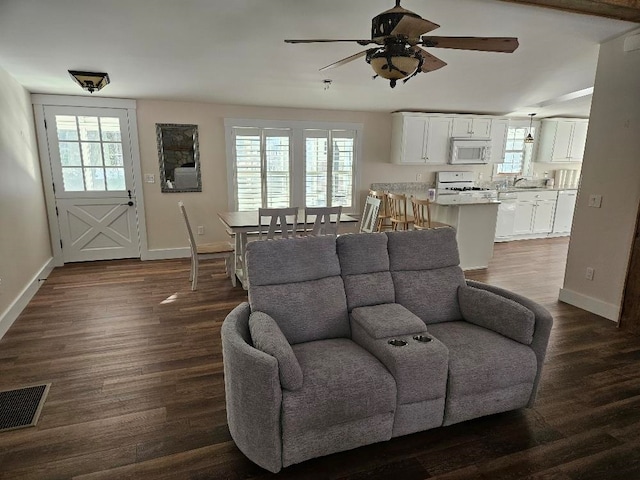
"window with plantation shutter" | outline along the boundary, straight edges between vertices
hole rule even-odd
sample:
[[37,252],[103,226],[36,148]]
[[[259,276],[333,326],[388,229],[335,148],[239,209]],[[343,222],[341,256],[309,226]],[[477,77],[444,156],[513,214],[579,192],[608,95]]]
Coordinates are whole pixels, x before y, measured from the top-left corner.
[[240,211],[251,211],[260,208],[343,206],[345,211],[356,211],[355,198],[355,178],[359,144],[358,140],[362,134],[362,126],[358,124],[340,124],[304,122],[286,122],[255,120],[240,120],[226,119],[228,161],[230,173],[230,209]]

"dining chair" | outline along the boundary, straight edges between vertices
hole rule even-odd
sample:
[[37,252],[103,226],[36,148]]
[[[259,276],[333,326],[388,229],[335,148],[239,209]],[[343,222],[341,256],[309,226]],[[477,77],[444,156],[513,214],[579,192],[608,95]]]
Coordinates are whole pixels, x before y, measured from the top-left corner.
[[380,199],[380,206],[377,219],[377,231],[381,232],[385,230],[391,230],[393,226],[390,221],[390,217],[387,193],[383,191],[369,190],[368,196],[374,197]]
[[[318,235],[328,235],[330,234],[337,235],[342,211],[342,206],[338,206],[334,207],[305,207],[305,229],[307,235],[317,236]],[[307,227],[310,223],[308,218],[315,215],[315,220],[310,230],[306,230]],[[331,215],[335,216],[335,222],[331,222]]]
[[359,233],[372,233],[378,230],[379,216],[378,218],[381,201],[380,199],[374,196],[367,196],[360,224]]
[[178,201],[178,205],[183,217],[187,229],[190,248],[191,264],[190,275],[189,279],[192,284],[192,292],[197,289],[199,266],[199,261],[208,259],[221,258],[225,258],[225,272],[231,278],[232,286],[236,287],[236,278],[234,264],[234,247],[227,242],[218,242],[203,244],[197,244],[195,240],[185,207],[182,201]]
[[390,217],[390,221],[392,226],[392,230],[398,230],[401,226],[403,230],[408,230],[414,219],[409,214],[407,208],[407,197],[402,194],[387,193]]
[[432,221],[430,207],[431,201],[428,199],[418,199],[411,197],[414,217],[414,229],[421,230],[437,228],[450,227],[450,225],[440,222]]
[[[298,207],[290,207],[288,208],[260,208],[258,214],[259,232],[259,239],[264,240],[263,235],[266,235],[266,239],[295,237],[297,232],[298,216]],[[262,223],[264,218],[268,219],[268,227]],[[292,217],[292,224],[288,222],[287,217]]]

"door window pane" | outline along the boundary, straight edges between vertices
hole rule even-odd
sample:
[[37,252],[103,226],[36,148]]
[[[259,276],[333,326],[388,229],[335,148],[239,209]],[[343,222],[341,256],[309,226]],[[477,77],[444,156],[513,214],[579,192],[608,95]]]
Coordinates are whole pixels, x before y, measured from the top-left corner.
[[85,191],[84,185],[82,168],[64,168],[63,166],[62,170],[64,190],[68,192],[81,191]]
[[104,169],[100,168],[84,168],[85,177],[86,191],[104,191],[105,189]]
[[120,124],[119,118],[115,117],[100,117],[100,127],[101,131],[102,141],[107,142],[107,141],[118,142],[122,141],[121,137]]
[[76,117],[72,116],[66,116],[56,115],[56,125],[58,140],[78,140],[78,133],[76,121]]
[[101,150],[99,143],[91,143],[81,142],[82,154],[83,159],[83,163],[85,167],[90,166],[103,166]]
[[112,191],[122,191],[126,190],[126,185],[124,172],[124,168],[106,168],[105,171],[106,172],[107,190]]
[[100,134],[99,130],[98,117],[90,117],[78,116],[78,122],[80,134],[80,139],[83,140],[100,141]]
[[60,160],[62,166],[81,166],[82,164],[79,146],[78,142],[63,142],[59,142]]
[[123,158],[122,147],[120,143],[104,143],[103,146],[104,157],[104,161],[106,166],[123,166]]

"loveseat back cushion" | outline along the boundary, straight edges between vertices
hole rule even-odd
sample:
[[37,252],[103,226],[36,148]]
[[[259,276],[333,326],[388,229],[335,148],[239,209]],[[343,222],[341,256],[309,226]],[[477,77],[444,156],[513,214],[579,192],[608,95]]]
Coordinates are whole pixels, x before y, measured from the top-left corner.
[[535,327],[535,315],[531,310],[516,302],[488,291],[464,285],[459,288],[458,292],[460,308],[463,318],[467,321],[494,331],[526,345],[530,345],[532,341]]
[[429,270],[459,265],[459,256],[455,230],[451,228],[442,228],[438,229],[387,232],[390,271],[404,271]]
[[272,285],[316,280],[328,277],[341,275],[340,266],[336,250],[336,237],[332,235],[324,235],[274,240],[250,242],[247,246],[246,256],[248,277],[250,286]]
[[395,289],[395,301],[403,306],[419,317],[427,324],[461,319],[457,295],[458,287],[465,284],[464,275],[459,265],[459,256],[454,229],[444,228],[418,231],[387,232],[390,267]]
[[465,283],[464,277],[459,267],[449,267],[432,270],[391,272],[396,291],[396,301],[424,321],[427,325],[435,323],[460,320],[462,316],[459,306],[457,294],[457,289]]
[[254,347],[276,358],[278,362],[279,376],[281,385],[284,389],[291,390],[297,390],[301,388],[303,383],[303,376],[301,368],[291,346],[288,342],[280,329],[274,319],[265,313],[256,311],[251,313],[249,320],[249,327]]
[[349,312],[358,307],[395,302],[395,297],[393,283],[389,269],[389,260],[387,248],[387,236],[383,234],[377,234],[362,233],[364,234],[345,235],[337,238],[337,248],[347,299]]
[[342,278],[338,276],[304,282],[273,285],[255,286],[250,284],[249,291],[249,300],[252,311],[260,311],[266,313],[275,320],[288,341],[292,345],[316,340],[343,337],[350,337],[350,329],[345,292]]
[[343,281],[340,275],[340,266],[336,250],[336,237],[331,235],[250,242],[247,247],[247,266],[249,285],[248,296],[251,310],[264,312],[274,319],[291,345],[315,340],[351,336]]

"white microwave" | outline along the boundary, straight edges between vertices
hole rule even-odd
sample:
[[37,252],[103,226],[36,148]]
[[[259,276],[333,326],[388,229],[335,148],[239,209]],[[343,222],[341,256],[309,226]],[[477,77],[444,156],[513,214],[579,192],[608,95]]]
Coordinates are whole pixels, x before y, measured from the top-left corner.
[[451,149],[450,164],[485,164],[489,163],[491,156],[491,139],[487,138],[465,138],[451,137]]

